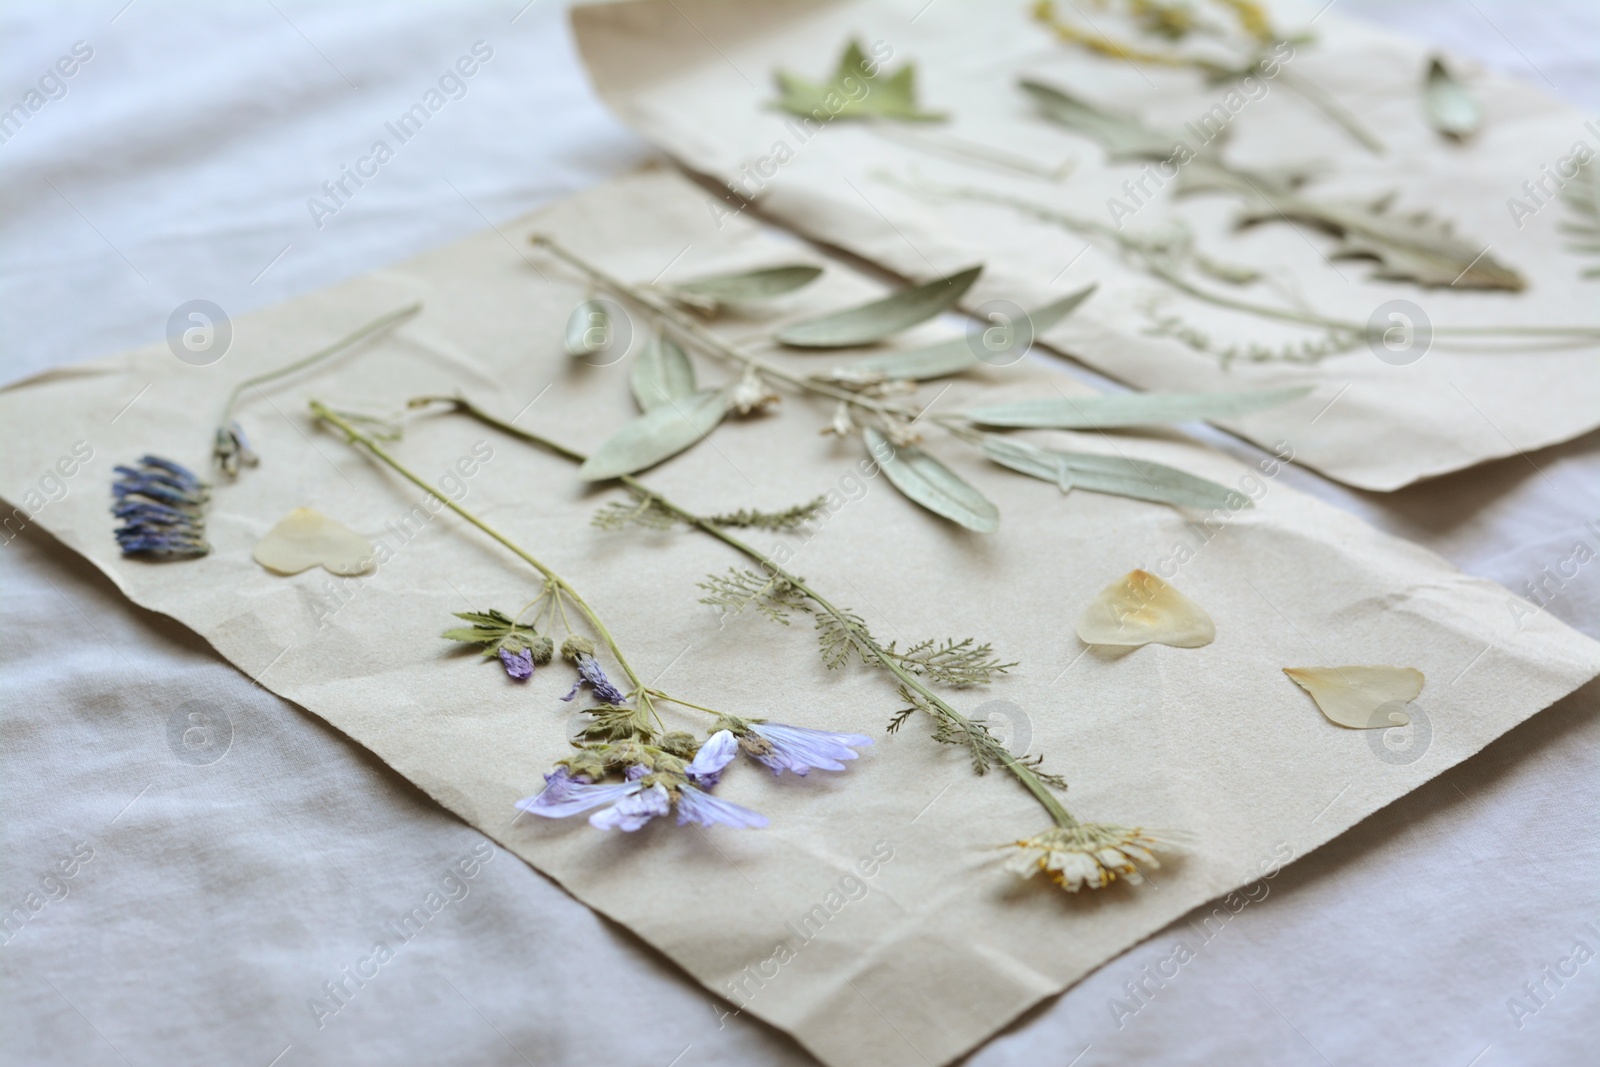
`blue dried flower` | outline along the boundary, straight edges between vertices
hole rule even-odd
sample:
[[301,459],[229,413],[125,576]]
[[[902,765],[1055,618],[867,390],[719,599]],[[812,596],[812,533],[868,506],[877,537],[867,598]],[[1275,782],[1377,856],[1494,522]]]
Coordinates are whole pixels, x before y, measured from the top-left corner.
[[509,676],[517,680],[525,680],[531,677],[534,671],[534,660],[532,648],[524,648],[514,653],[506,647],[500,647],[498,651],[498,656]]
[[114,501],[112,513],[122,524],[114,533],[124,556],[147,555],[168,559],[200,557],[211,550],[204,537],[205,511],[209,498],[208,486],[181,464],[152,455],[144,455],[134,467],[120,465],[114,468],[117,476],[112,486]]
[[693,822],[703,826],[721,824],[739,828],[762,828],[769,823],[761,814],[720,799],[673,776],[652,774],[648,767],[630,767],[624,783],[591,784],[587,775],[574,775],[566,766],[559,766],[546,777],[546,787],[539,795],[518,801],[515,806],[522,811],[548,818],[562,818],[599,808],[588,820],[595,828],[637,831],[657,815],[664,815],[676,805],[678,825]]
[[588,685],[596,698],[603,704],[621,705],[626,703],[627,697],[608,678],[593,654],[594,648],[593,642],[586,638],[574,635],[564,641],[561,650],[563,656],[575,664],[580,677],[562,701],[572,701],[584,685]]
[[859,758],[855,749],[873,744],[873,739],[863,735],[818,730],[762,721],[728,721],[738,735],[741,747],[751,756],[771,769],[776,776],[787,770],[801,776],[816,768],[837,771],[846,770],[843,761]]

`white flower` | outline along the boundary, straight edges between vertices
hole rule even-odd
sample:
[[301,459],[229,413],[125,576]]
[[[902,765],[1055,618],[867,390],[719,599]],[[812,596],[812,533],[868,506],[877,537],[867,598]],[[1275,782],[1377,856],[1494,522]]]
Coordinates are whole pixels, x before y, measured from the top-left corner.
[[1075,892],[1081,887],[1102,888],[1121,876],[1134,885],[1145,881],[1139,866],[1155,869],[1161,866],[1152,853],[1163,845],[1143,829],[1101,824],[1083,824],[1070,828],[1056,827],[1027,839],[1013,842],[1021,851],[1008,861],[1007,868],[1025,879],[1042,870],[1066,891]]

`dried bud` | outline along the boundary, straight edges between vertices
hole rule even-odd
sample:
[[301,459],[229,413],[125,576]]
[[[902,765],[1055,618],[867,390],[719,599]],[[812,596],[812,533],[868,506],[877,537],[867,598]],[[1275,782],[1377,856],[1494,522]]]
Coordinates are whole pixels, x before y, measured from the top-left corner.
[[832,434],[842,438],[847,437],[855,431],[855,425],[851,415],[850,405],[845,402],[840,402],[835,409],[830,425],[822,430],[822,434]]
[[552,639],[545,635],[538,635],[531,640],[527,644],[535,664],[542,665],[549,663],[553,657],[554,647]]
[[586,637],[578,635],[570,635],[563,642],[561,648],[561,655],[566,659],[575,663],[584,657],[592,657],[595,650],[594,642]]
[[922,439],[920,433],[910,424],[890,423],[887,428],[886,435],[895,447],[908,447],[920,443]]
[[729,395],[729,405],[741,415],[746,415],[763,409],[767,406],[782,399],[753,369],[748,369]]
[[692,734],[682,731],[671,731],[662,736],[658,744],[661,749],[666,752],[684,759],[692,759],[699,746],[698,742]]

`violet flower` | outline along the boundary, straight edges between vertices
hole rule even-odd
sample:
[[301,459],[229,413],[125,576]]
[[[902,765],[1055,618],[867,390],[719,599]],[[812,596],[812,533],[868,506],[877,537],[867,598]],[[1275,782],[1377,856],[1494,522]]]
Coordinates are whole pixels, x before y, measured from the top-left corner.
[[205,510],[209,497],[207,485],[181,464],[152,455],[144,455],[136,467],[118,466],[112,488],[114,500],[112,513],[122,524],[114,533],[124,556],[145,555],[167,558],[191,558],[205,555],[211,550],[204,538]]
[[594,643],[587,638],[574,635],[567,638],[562,645],[562,655],[574,663],[580,676],[563,700],[570,702],[584,685],[588,685],[596,698],[604,705],[624,705],[628,698],[608,679],[599,663],[594,656]]
[[546,776],[546,788],[538,795],[515,802],[518,810],[548,818],[562,818],[599,808],[588,820],[596,828],[635,832],[655,817],[666,814],[675,805],[678,810],[678,825],[694,822],[705,827],[720,823],[737,828],[759,828],[768,825],[768,819],[758,813],[719,799],[694,786],[636,765],[627,770],[628,781],[621,783],[592,784],[584,774],[575,776],[564,765]]
[[689,781],[700,788],[710,790],[719,783],[722,770],[734,759],[739,747],[738,741],[731,731],[724,729],[716,732],[700,747],[693,759],[685,768],[685,774]]
[[531,677],[534,671],[534,659],[532,649],[526,647],[515,653],[504,647],[498,649],[498,656],[508,675],[512,678],[518,680],[525,680]]
[[846,769],[842,761],[859,758],[855,749],[873,744],[873,739],[863,735],[823,731],[767,722],[748,722],[739,742],[748,754],[773,770],[779,776],[785,769],[803,777],[813,768],[841,771]]

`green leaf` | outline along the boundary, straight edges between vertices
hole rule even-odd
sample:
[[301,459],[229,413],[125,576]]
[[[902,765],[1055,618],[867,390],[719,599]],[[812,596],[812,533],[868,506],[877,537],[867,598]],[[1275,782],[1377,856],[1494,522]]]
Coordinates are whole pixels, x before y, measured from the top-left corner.
[[690,396],[696,389],[695,374],[689,358],[682,348],[666,335],[658,333],[635,360],[630,373],[630,388],[641,410],[647,412],[661,405]]
[[977,279],[982,267],[976,266],[921,285],[913,286],[872,302],[792,324],[779,331],[777,338],[781,343],[795,347],[826,348],[852,347],[871,343],[932,318],[954,306]]
[[827,82],[815,83],[780,70],[774,74],[780,95],[774,106],[797,116],[822,122],[834,119],[881,118],[907,122],[941,122],[946,116],[942,113],[923,111],[917,107],[914,64],[908,63],[893,74],[887,76],[871,62],[855,40],[847,43],[833,74]]
[[805,264],[791,264],[766,268],[707,276],[672,284],[667,288],[674,293],[684,293],[699,299],[697,303],[710,302],[713,307],[719,303],[740,303],[760,300],[784,294],[808,285],[823,273],[823,268]]
[[964,527],[979,532],[992,532],[998,528],[999,510],[980,493],[932,456],[913,446],[896,447],[878,430],[868,427],[864,432],[869,451],[893,485],[914,502]]
[[[830,376],[841,381],[903,380],[920,381],[931,380],[975,368],[984,362],[974,353],[972,338],[964,336],[921,348],[869,358],[835,369]],[[1028,343],[1050,329],[1094,293],[1096,286],[1091,285],[1027,314],[1031,327]]]
[[1236,491],[1219,484],[1158,463],[1118,456],[1048,450],[1023,442],[990,436],[983,442],[983,451],[994,461],[1013,470],[1055,484],[1065,493],[1073,488],[1180,506],[1206,508],[1232,506],[1242,499],[1247,507],[1250,502]]
[[688,397],[657,406],[629,423],[601,444],[580,467],[579,477],[587,481],[599,481],[645,469],[688,448],[710,433],[723,419],[728,409],[726,396],[721,390],[703,390]]
[[1147,127],[1136,119],[1104,110],[1036,80],[1024,78],[1019,81],[1019,87],[1031,97],[1043,115],[1060,126],[1097,141],[1105,149],[1110,160],[1139,159],[1166,160],[1185,139],[1176,134]]
[[969,420],[982,425],[1010,428],[1061,429],[1098,429],[1230,418],[1273,407],[1304,396],[1312,390],[1308,386],[1265,391],[1200,393],[1127,393],[1015,402],[972,409],[963,413]]
[[594,354],[604,348],[610,341],[612,330],[609,314],[600,302],[589,300],[580,304],[569,316],[565,337],[565,349],[569,356],[582,357]]
[[470,612],[454,613],[457,618],[474,623],[473,627],[453,628],[440,634],[443,639],[480,646],[483,656],[495,656],[503,648],[514,654],[531,648],[535,664],[548,663],[553,653],[553,644],[550,638],[539,634],[533,625],[516,623],[504,613],[491,609],[488,613]]
[[[1568,250],[1582,254],[1600,254],[1600,167],[1592,159],[1580,165],[1577,173],[1562,192],[1563,200],[1569,210],[1569,218],[1559,227],[1572,237],[1567,243]],[[1600,264],[1582,270],[1581,277],[1600,278]]]
[[1477,132],[1483,121],[1482,110],[1478,102],[1460,81],[1456,79],[1438,57],[1433,57],[1425,80],[1424,91],[1424,102],[1428,120],[1437,132],[1458,140],[1465,140]]

